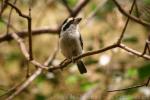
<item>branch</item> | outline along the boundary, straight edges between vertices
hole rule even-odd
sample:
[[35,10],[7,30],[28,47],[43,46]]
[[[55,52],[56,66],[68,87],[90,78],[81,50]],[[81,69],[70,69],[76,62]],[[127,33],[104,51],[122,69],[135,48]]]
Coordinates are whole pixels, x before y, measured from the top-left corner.
[[120,89],[110,90],[106,91],[109,92],[113,92],[120,91],[127,90],[135,88],[137,88],[141,87],[146,86],[145,82],[144,84],[138,85],[132,87]]
[[132,20],[138,23],[147,27],[150,27],[150,23],[147,23],[147,22],[140,19],[127,13],[120,5],[116,0],[113,0],[113,1],[118,8],[121,13],[127,17],[128,17]]
[[[54,34],[58,34],[58,31],[60,30],[56,29],[51,29],[47,28],[49,29],[38,29],[32,30],[32,35],[39,35],[45,33]],[[8,34],[0,35],[0,43],[4,41],[9,41],[13,39],[10,34],[13,34],[11,33]],[[28,31],[21,31],[16,33],[19,37],[23,38],[27,36],[28,35]]]
[[119,47],[128,52],[139,57],[141,57],[145,59],[150,60],[150,56],[146,55],[141,55],[143,54],[139,52],[128,47],[123,44],[120,44]]
[[[83,54],[78,56],[73,59],[76,60],[89,56],[101,53],[114,48],[118,47],[130,53],[139,57],[141,57],[145,59],[150,60],[150,56],[146,55],[141,55],[143,54],[139,52],[128,47],[123,44],[115,44],[108,46],[102,49],[97,50],[93,51],[91,51],[84,53]],[[60,64],[62,65],[56,66],[53,68],[49,68],[49,71],[52,72],[55,70],[59,69],[63,69],[64,68],[69,64],[72,62],[70,58],[69,60],[65,61],[65,63]]]
[[0,18],[2,14],[7,7],[7,4],[4,2],[8,2],[10,0],[2,0],[1,3],[2,1],[1,5],[0,16]]
[[109,90],[106,92],[114,92],[127,90],[137,88],[145,86],[149,86],[148,85],[150,81],[150,77],[149,77],[146,83],[144,83],[140,85],[133,86],[128,88],[117,89],[113,90]]
[[[30,60],[28,51],[22,39],[18,36],[16,36],[18,35],[14,33],[10,35],[19,43],[19,45],[21,50],[23,54],[27,60]],[[47,70],[49,68],[41,64],[33,59],[33,60],[30,61],[32,64],[39,67]]]
[[16,11],[19,15],[20,16],[24,18],[30,19],[30,17],[24,14],[15,6],[7,1],[4,2],[7,4],[16,10]]
[[16,89],[16,91],[11,94],[6,100],[11,100],[16,96],[28,86],[35,78],[41,74],[42,70],[43,69],[39,68],[25,81],[25,82]]
[[[43,69],[42,68],[38,68],[28,79],[19,86],[16,88],[16,90],[5,100],[11,100],[25,89],[32,81],[42,73]],[[57,47],[55,52],[52,56],[53,57],[48,57],[48,59],[44,62],[44,66],[48,66],[49,62],[53,62],[53,61],[55,58],[57,54],[55,53],[59,51],[57,49]],[[51,60],[49,59],[52,58]]]
[[[12,7],[11,7],[8,18],[7,29],[6,34],[10,33],[9,32],[9,29],[11,21],[11,17],[13,9]],[[13,4],[15,5],[17,1],[18,0],[15,0]]]
[[[76,57],[75,56],[74,60],[82,59],[81,58],[93,55],[101,53],[106,51],[117,47],[117,46],[118,45],[114,44],[112,45],[111,45],[99,50],[91,51],[84,53],[83,54]],[[55,70],[59,69],[63,69],[64,68],[73,61],[70,59],[66,61],[64,61],[66,62],[61,65],[57,66],[53,68],[49,68],[49,71],[52,72]]]
[[80,0],[78,4],[73,10],[72,14],[70,16],[72,17],[76,17],[81,10],[85,7],[90,0]]
[[[60,27],[59,27],[55,29],[48,29],[50,28],[46,29],[38,29],[30,31],[32,32],[32,35],[39,35],[44,33],[57,34],[58,36],[60,29]],[[83,9],[86,4],[87,6],[87,3],[91,0],[81,0],[83,1],[79,1],[81,2],[76,6],[72,12],[72,15],[69,15],[75,17],[76,15],[77,17],[77,15],[82,9],[82,7]],[[13,39],[10,34],[12,33],[10,33],[8,34],[0,35],[0,43],[4,41],[8,41]],[[15,6],[8,2],[5,2],[8,4],[16,10],[19,15],[25,18],[30,18],[26,15],[22,14],[22,12]],[[28,31],[19,31],[21,32],[17,32],[17,35],[22,38],[26,37],[28,35]]]
[[31,33],[32,27],[32,23],[31,12],[31,8],[29,8],[29,18],[27,19],[28,23],[28,35],[29,41],[28,39],[29,47],[29,59],[32,60],[33,60],[32,46],[32,31]]
[[[129,22],[130,18],[128,17],[124,27],[121,34],[119,39],[118,39],[117,43],[120,44],[126,30]],[[134,0],[132,5],[131,8],[130,12],[128,13],[131,14],[132,13],[134,6],[136,2],[136,0]]]

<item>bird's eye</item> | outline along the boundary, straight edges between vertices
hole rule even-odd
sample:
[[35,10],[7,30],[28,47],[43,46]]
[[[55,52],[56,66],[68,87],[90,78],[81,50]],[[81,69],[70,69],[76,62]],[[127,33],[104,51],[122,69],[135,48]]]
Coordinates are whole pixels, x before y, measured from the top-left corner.
[[72,23],[73,25],[74,19],[73,19],[71,20],[66,24],[65,25],[63,28],[63,32],[64,31],[68,28],[69,28]]

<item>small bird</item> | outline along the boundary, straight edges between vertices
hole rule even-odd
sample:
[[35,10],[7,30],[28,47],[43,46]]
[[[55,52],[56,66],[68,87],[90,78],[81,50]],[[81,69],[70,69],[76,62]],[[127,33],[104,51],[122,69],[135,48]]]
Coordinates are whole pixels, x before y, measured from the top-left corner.
[[[83,43],[81,35],[79,31],[79,24],[82,19],[83,18],[75,18],[71,17],[71,18],[66,19],[63,23],[61,28],[59,42],[61,51],[64,56],[68,59],[72,59],[72,61],[73,63],[74,61],[73,57],[77,56],[82,54],[83,47]],[[77,62],[78,69],[81,74],[86,73],[87,71],[83,62],[81,61],[83,60],[78,60],[76,61],[75,61],[76,64]]]

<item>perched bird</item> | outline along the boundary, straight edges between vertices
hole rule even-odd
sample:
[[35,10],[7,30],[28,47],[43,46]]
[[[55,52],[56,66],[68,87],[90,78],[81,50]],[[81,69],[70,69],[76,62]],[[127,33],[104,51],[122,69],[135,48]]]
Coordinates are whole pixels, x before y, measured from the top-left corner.
[[[61,51],[64,56],[68,59],[72,59],[73,63],[74,61],[74,57],[79,55],[82,54],[83,47],[83,43],[81,35],[79,31],[79,24],[82,18],[71,18],[73,17],[66,19],[63,23],[61,28],[59,42]],[[78,60],[74,62],[77,63],[78,69],[81,74],[86,73],[87,71],[85,67],[85,66],[81,60]]]

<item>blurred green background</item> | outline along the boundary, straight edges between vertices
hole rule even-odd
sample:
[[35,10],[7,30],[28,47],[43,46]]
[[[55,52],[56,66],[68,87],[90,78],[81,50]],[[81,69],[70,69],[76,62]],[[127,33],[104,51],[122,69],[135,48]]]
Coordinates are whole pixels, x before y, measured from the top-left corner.
[[[100,54],[99,54],[86,57],[82,60],[84,61],[88,71],[88,74],[80,75],[77,69],[76,65],[72,64],[67,67],[62,71],[58,70],[53,73],[47,72],[45,71],[30,84],[22,93],[17,96],[14,100],[78,100],[88,95],[91,99],[88,100],[133,100],[141,98],[150,98],[150,90],[149,86],[118,92],[107,92],[105,91],[110,90],[129,87],[138,84],[144,83],[150,75],[150,62],[144,59],[130,54],[118,48],[116,48]],[[112,1],[113,0],[91,0],[86,6],[79,14],[78,16],[82,17],[83,19],[80,25],[80,31],[82,35],[84,44],[84,52],[89,51],[100,49],[116,42],[120,35],[125,23],[126,19],[118,10]],[[0,42],[0,95],[4,94],[5,92],[25,79],[27,66],[27,62],[20,50],[20,49],[16,41],[13,40],[11,41]],[[66,9],[61,0],[33,0],[32,7],[32,29],[55,28],[60,25],[69,14]],[[48,56],[54,52],[58,42],[58,35],[46,34],[39,35],[33,36],[33,52],[34,58],[38,61],[42,63],[46,60]],[[149,30],[146,28],[132,21],[130,21],[126,31],[122,42],[128,46],[141,52],[144,50],[145,41],[147,38]],[[11,18],[11,23],[18,31],[22,31],[27,29],[27,21],[19,16],[14,9]],[[149,0],[138,0],[140,9],[140,16],[145,20],[150,19],[150,11],[148,7],[150,4]],[[0,35],[5,34],[7,26],[3,21],[6,20],[7,22],[10,10],[9,6],[2,15],[0,19]],[[16,4],[21,10],[24,14],[28,14],[29,0],[18,0]],[[124,9],[129,10],[133,0],[119,0]],[[60,52],[59,53],[53,63],[59,64],[64,58]],[[67,0],[70,7],[75,7],[79,0]],[[30,72],[33,72],[37,69],[32,65],[30,65]],[[96,9],[97,11],[91,18],[90,16]],[[28,44],[27,38],[24,38],[26,45]],[[10,27],[9,32],[14,32]],[[11,4],[14,0],[10,0]],[[99,9],[96,8],[100,5]],[[2,4],[2,0],[0,1]]]

